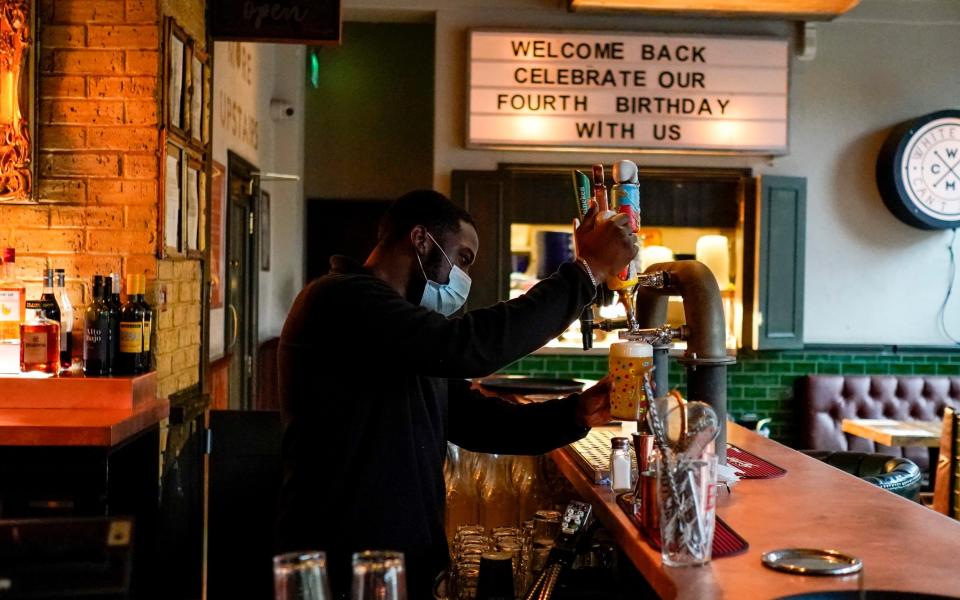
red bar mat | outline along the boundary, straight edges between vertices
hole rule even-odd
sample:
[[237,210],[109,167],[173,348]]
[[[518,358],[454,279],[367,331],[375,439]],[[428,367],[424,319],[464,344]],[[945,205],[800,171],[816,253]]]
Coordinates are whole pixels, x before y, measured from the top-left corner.
[[[722,558],[741,554],[749,548],[748,542],[737,533],[719,517],[715,517],[715,528],[712,549],[712,558]],[[621,509],[626,513],[630,520],[643,534],[652,548],[657,550],[661,549],[659,530],[652,531],[644,527],[633,513],[632,500],[633,492],[627,492],[617,496],[616,500]]]
[[761,479],[774,478],[782,476],[786,473],[786,470],[754,455],[732,444],[728,444],[727,457],[727,464],[734,467],[743,473],[740,476],[741,479]]

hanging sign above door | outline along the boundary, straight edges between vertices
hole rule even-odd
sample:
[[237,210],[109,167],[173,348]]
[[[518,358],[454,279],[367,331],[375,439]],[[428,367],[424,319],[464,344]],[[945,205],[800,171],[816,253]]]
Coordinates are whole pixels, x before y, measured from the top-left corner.
[[257,42],[307,44],[339,43],[341,30],[341,9],[339,0],[211,0],[209,4],[211,17],[207,22],[214,40],[225,40]]
[[786,154],[788,143],[788,44],[786,39],[711,37],[621,33],[528,32],[477,30],[470,31],[467,147],[532,148],[567,150],[584,148],[690,152],[733,152],[757,154]]

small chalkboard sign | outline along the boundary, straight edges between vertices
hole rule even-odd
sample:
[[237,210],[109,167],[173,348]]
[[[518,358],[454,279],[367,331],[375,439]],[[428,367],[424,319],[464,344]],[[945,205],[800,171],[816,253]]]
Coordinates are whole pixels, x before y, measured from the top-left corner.
[[308,44],[339,43],[341,30],[341,13],[340,0],[211,0],[209,26],[214,40],[228,40],[258,42]]

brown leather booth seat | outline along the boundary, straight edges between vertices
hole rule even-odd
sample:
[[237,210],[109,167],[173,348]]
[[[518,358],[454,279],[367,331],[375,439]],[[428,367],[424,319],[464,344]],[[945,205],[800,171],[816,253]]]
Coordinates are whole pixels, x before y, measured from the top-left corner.
[[929,466],[929,451],[924,447],[888,447],[841,431],[841,420],[856,418],[933,421],[941,419],[946,406],[960,407],[960,377],[934,376],[854,375],[808,375],[803,382],[803,389],[800,394],[802,415],[804,419],[801,444],[805,449],[840,451],[876,452],[908,458],[925,471]]

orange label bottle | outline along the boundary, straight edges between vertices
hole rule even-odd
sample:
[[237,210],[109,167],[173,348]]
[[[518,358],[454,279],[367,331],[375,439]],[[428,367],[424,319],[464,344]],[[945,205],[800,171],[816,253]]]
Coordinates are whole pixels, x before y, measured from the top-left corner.
[[20,326],[26,318],[26,299],[25,286],[16,278],[15,267],[15,250],[11,248],[5,248],[2,254],[2,271],[0,271],[0,343],[20,343]]

